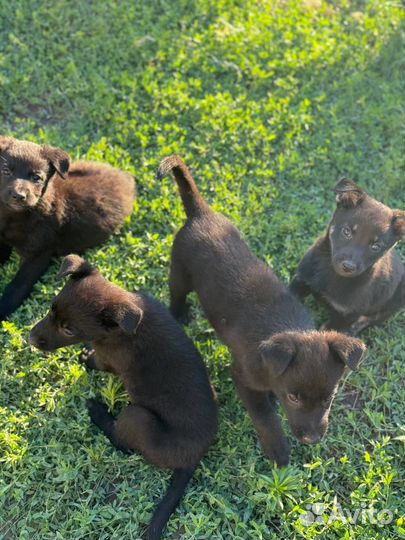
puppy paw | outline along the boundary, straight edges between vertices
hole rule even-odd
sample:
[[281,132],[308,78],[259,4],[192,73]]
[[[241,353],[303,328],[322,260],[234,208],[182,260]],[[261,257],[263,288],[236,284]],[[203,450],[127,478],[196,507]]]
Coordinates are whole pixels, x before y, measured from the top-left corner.
[[170,307],[170,311],[172,315],[178,322],[184,326],[186,326],[191,322],[190,305],[189,303],[186,303],[180,307],[176,307],[172,306]]
[[97,400],[92,398],[86,401],[86,405],[91,419],[93,423],[103,430],[112,422],[113,418],[111,414],[110,414],[106,405]]
[[92,369],[97,369],[96,366],[96,357],[94,349],[90,348],[85,348],[81,354],[79,358],[80,363],[84,364],[87,368]]
[[279,467],[283,467],[288,465],[290,460],[290,447],[287,441],[281,441],[278,445],[274,445],[271,447],[263,448],[265,455],[273,462]]

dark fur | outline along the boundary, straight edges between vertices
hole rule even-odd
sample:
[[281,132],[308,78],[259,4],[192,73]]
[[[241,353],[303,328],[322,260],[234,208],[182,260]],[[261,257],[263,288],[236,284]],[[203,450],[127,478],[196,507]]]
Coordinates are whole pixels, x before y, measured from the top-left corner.
[[265,454],[280,466],[289,462],[289,447],[274,407],[274,400],[278,399],[284,408],[294,435],[304,443],[315,443],[323,436],[327,428],[330,405],[346,365],[355,370],[366,348],[360,341],[334,332],[316,332],[311,317],[295,296],[288,291],[266,264],[253,255],[239,232],[228,219],[212,210],[203,200],[188,169],[179,157],[172,156],[162,161],[158,174],[160,178],[172,171],[178,184],[188,219],[174,240],[170,276],[171,310],[176,317],[184,317],[186,309],[186,297],[192,290],[196,291],[208,318],[221,339],[231,349],[234,359],[232,370],[237,389],[253,420]]
[[331,313],[331,319],[325,326],[355,335],[369,326],[385,320],[405,305],[405,277],[404,266],[395,247],[396,243],[405,237],[405,212],[398,210],[393,210],[372,198],[353,182],[343,178],[336,186],[337,207],[326,234],[311,247],[300,262],[291,289],[302,297],[311,293],[326,303]]
[[115,419],[108,411],[106,406],[95,400],[89,400],[88,405],[91,418],[116,447],[125,451],[138,449],[151,464],[174,470],[170,487],[155,512],[148,529],[147,538],[153,540],[160,538],[163,528],[176,507],[193,472],[213,441],[217,428],[217,410],[203,361],[193,344],[167,310],[159,302],[141,293],[132,294],[110,283],[80,257],[72,255],[65,259],[59,275],[72,277],[54,301],[50,313],[31,330],[30,340],[33,345],[43,350],[50,350],[80,342],[92,342],[94,353],[86,356],[86,363],[89,368],[113,372],[121,377],[130,398],[130,404]]
[[0,301],[0,320],[4,319],[18,308],[31,291],[33,286],[49,266],[52,256],[65,255],[71,252],[81,253],[104,242],[132,211],[135,194],[135,185],[133,177],[108,165],[84,161],[71,164],[68,154],[60,149],[7,137],[0,137],[0,264],[5,264],[14,248],[22,260],[16,276],[6,288]]

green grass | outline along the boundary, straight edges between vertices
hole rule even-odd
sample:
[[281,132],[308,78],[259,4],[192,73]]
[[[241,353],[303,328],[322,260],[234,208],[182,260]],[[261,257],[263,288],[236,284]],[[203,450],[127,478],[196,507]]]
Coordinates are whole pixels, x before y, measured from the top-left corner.
[[[87,254],[105,276],[130,289],[145,288],[166,303],[168,299],[167,279],[171,243],[184,215],[174,182],[169,178],[160,183],[154,177],[160,158],[178,151],[193,168],[201,190],[212,205],[232,218],[255,251],[287,281],[304,252],[325,227],[333,209],[332,186],[345,173],[387,204],[403,208],[404,168],[404,97],[405,81],[404,12],[399,0],[278,2],[237,0],[68,1],[20,0],[2,3],[0,23],[0,115],[2,132],[64,147],[74,156],[106,161],[136,174],[140,197],[126,226],[106,245]],[[231,360],[227,349],[219,342],[194,301],[194,320],[187,330],[202,353],[219,396],[220,428],[217,441],[199,469],[166,534],[171,538],[227,539],[316,538],[405,538],[405,413],[403,312],[382,326],[364,333],[370,352],[361,370],[345,379],[332,409],[330,430],[321,444],[309,448],[292,441],[291,466],[277,471],[261,454],[252,425],[234,392],[227,367]],[[0,330],[1,348],[0,409],[0,539],[115,539],[139,537],[170,475],[148,466],[140,456],[127,457],[113,449],[106,439],[90,426],[84,399],[100,394],[115,411],[127,400],[117,380],[106,374],[87,373],[77,362],[79,348],[69,348],[46,357],[27,346],[26,337],[32,321],[43,316],[54,293],[59,287],[56,263],[28,300]],[[393,511],[392,523],[382,526],[370,523],[318,522],[306,528],[299,519],[310,504],[324,504],[328,515],[335,500],[352,513],[366,507]],[[1,270],[0,287],[4,287],[16,270],[16,257]],[[313,302],[309,304],[319,322],[323,316]]]

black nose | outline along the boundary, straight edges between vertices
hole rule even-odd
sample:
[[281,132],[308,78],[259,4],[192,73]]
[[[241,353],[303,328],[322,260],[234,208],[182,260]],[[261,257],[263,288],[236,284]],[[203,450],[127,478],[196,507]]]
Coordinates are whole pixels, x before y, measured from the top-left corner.
[[17,201],[22,201],[26,200],[26,194],[15,192],[12,194],[12,198]]
[[45,338],[44,338],[40,336],[35,336],[32,332],[29,337],[29,343],[34,346],[38,348],[40,348],[45,347],[47,343]]
[[344,272],[349,274],[355,272],[357,268],[355,264],[353,262],[346,260],[341,263],[341,266]]

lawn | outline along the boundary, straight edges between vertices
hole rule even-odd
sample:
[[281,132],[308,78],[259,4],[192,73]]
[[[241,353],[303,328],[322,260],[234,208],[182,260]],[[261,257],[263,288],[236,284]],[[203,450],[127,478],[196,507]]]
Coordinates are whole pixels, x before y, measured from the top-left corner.
[[[64,147],[73,156],[105,161],[134,173],[137,179],[139,196],[132,216],[108,244],[87,254],[90,261],[99,266],[105,276],[128,289],[146,289],[164,302],[168,301],[167,277],[173,236],[185,217],[173,179],[157,182],[155,175],[160,158],[175,151],[191,166],[203,194],[215,209],[228,215],[242,231],[253,251],[268,262],[287,283],[302,255],[327,224],[334,207],[333,185],[345,174],[390,206],[403,208],[404,173],[405,77],[404,10],[399,0],[345,1],[152,0],[148,1],[15,0],[1,3],[0,34],[0,107],[1,133]],[[405,460],[404,313],[363,334],[370,351],[361,369],[345,378],[332,408],[329,433],[320,444],[310,448],[292,440],[291,466],[278,471],[262,456],[252,425],[235,392],[227,369],[232,359],[204,318],[197,301],[193,298],[193,319],[187,330],[203,355],[219,398],[220,426],[217,441],[204,460],[168,527],[167,538],[231,539],[328,538],[405,538]],[[1,349],[0,388],[0,538],[9,540],[134,539],[141,535],[170,475],[146,464],[140,455],[124,456],[90,425],[84,402],[90,396],[101,396],[115,412],[127,401],[121,385],[112,375],[88,372],[78,363],[79,346],[45,356],[29,347],[25,338],[33,321],[43,316],[55,292],[60,288],[56,262],[29,299],[0,329]],[[16,256],[1,270],[0,289],[9,281],[17,266]],[[365,512],[391,511],[376,524]],[[319,323],[325,317],[313,301],[307,302]],[[333,519],[333,508],[338,502],[346,514]]]

